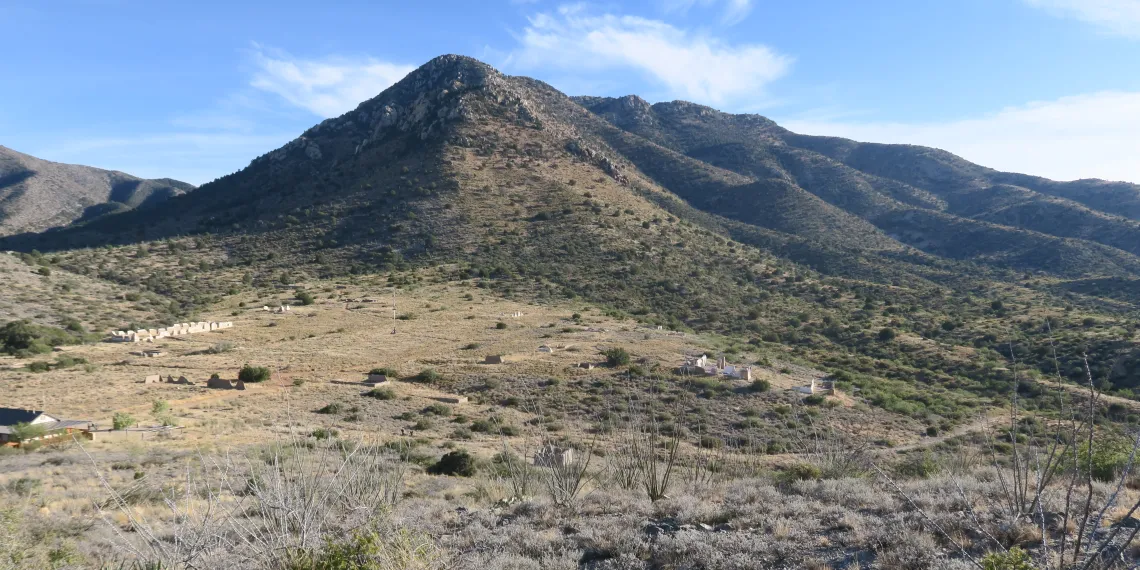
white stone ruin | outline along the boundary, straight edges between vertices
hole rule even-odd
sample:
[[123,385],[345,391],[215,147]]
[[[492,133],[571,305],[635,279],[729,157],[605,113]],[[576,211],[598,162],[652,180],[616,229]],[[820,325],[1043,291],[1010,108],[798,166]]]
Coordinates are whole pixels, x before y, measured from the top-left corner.
[[167,327],[155,329],[140,329],[133,331],[112,331],[110,339],[114,342],[153,342],[157,339],[174,336],[220,330],[233,327],[233,323],[228,321],[224,322],[203,322],[196,322],[173,324]]

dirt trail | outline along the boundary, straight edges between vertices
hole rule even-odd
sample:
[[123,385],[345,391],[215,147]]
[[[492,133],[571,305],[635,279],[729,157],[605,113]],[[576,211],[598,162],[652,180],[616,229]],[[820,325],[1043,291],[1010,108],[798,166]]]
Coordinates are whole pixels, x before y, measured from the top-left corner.
[[[1035,381],[1051,388],[1060,388],[1078,395],[1087,396],[1088,392],[1088,387],[1079,385],[1059,382],[1053,380],[1039,379]],[[1140,410],[1140,401],[1133,400],[1103,393],[1099,393],[1098,399],[1103,402],[1120,404],[1135,410]]]
[[1008,410],[995,409],[967,423],[960,425],[949,431],[933,437],[923,437],[916,441],[890,448],[890,451],[896,452],[931,447],[952,438],[983,430],[1008,419]]

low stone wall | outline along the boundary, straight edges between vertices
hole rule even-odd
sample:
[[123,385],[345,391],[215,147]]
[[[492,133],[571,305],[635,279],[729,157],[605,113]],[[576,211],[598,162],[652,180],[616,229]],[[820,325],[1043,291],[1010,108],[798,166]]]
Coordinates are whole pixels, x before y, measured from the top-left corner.
[[115,342],[153,342],[157,339],[226,329],[233,326],[232,322],[221,322],[203,321],[201,322],[177,323],[164,328],[152,329],[140,329],[132,331],[112,331],[110,341]]

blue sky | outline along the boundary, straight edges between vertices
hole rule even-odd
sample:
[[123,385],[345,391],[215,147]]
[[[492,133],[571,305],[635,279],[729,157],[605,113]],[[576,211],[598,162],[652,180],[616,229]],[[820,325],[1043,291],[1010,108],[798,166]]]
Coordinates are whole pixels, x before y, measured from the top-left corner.
[[446,53],[470,54],[508,73],[538,77],[571,94],[619,95],[636,93],[651,101],[686,99],[729,111],[761,113],[796,131],[873,141],[936,145],[988,166],[1063,179],[1091,177],[1140,182],[1140,0],[650,0],[646,2],[563,3],[544,0],[377,2],[170,2],[115,0],[52,2],[9,0],[0,4],[0,47],[7,56],[0,64],[0,144],[43,158],[115,169],[146,177],[172,177],[199,184],[241,168],[253,158],[283,144],[323,118],[348,111],[432,57]]

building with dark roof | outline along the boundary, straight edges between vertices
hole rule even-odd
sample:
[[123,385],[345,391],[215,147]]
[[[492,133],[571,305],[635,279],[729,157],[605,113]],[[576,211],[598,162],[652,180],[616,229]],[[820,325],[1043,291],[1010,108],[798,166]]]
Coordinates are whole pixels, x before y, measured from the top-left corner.
[[0,445],[17,446],[21,444],[20,432],[26,432],[25,425],[34,427],[35,436],[29,439],[36,441],[49,441],[57,438],[69,436],[77,433],[89,439],[93,424],[87,420],[79,420],[65,419],[50,415],[43,411],[31,410],[19,408],[0,408]]

